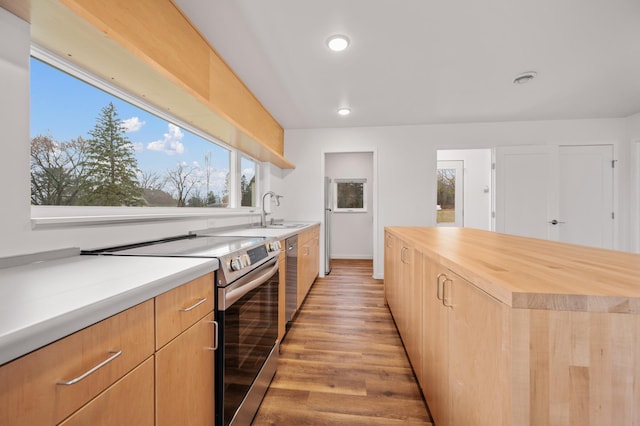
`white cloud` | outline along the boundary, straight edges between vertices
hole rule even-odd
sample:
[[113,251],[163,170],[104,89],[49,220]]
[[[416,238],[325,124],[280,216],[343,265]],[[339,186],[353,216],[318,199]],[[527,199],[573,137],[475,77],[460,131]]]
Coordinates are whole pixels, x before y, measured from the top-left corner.
[[138,152],[142,152],[144,150],[144,146],[143,143],[139,142],[135,142],[131,143],[132,147],[133,147],[134,151]]
[[141,121],[137,116],[136,118],[135,116],[128,119],[122,120],[122,125],[124,128],[126,133],[135,132],[141,129],[146,123],[147,122]]
[[159,140],[151,142],[147,145],[147,150],[164,152],[168,155],[182,154],[184,151],[184,146],[181,141],[184,136],[180,128],[170,123],[168,125],[168,132],[163,135],[164,136],[163,140]]

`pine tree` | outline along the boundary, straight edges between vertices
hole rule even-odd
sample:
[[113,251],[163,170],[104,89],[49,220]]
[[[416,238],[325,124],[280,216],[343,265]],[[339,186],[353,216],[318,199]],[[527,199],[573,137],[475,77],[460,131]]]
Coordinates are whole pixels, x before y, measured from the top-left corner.
[[125,135],[125,130],[119,118],[115,106],[110,102],[108,106],[103,108],[93,130],[89,132],[91,138],[87,140],[86,163],[86,182],[85,203],[89,205],[112,206],[130,206],[143,205],[142,192],[137,179],[138,166],[133,147],[131,143]]

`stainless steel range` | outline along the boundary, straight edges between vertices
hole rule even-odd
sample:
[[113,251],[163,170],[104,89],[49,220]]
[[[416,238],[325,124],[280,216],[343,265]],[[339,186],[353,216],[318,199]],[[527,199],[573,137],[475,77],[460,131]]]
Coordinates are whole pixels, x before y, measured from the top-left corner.
[[259,237],[215,236],[200,233],[138,244],[82,252],[88,254],[127,256],[192,257],[219,258],[220,267],[216,274],[216,307],[215,318],[218,325],[218,348],[215,356],[216,368],[215,410],[217,426],[250,424],[275,373],[279,351],[277,339],[278,327],[279,241]]

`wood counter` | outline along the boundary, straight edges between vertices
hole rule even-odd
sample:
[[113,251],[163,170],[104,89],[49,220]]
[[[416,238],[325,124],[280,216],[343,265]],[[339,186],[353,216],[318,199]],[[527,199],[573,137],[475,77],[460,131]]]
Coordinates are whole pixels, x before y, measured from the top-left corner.
[[385,296],[432,415],[437,426],[498,425],[506,426],[575,425],[640,425],[640,255],[461,228],[387,227],[385,231]]
[[495,298],[514,308],[525,308],[601,312],[640,313],[640,255],[629,253],[516,236],[465,228],[388,227],[388,231],[407,241],[411,242],[423,253],[474,284]]

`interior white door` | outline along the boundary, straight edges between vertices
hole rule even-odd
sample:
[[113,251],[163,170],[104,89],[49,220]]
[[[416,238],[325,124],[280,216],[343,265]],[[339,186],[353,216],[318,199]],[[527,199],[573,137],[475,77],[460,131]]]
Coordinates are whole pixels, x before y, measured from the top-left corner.
[[559,220],[565,223],[560,223],[558,227],[560,241],[603,248],[613,249],[613,162],[613,147],[609,145],[595,145],[593,146],[561,146],[559,150]]
[[558,228],[548,222],[558,218],[558,187],[557,183],[558,171],[558,148],[554,146],[514,146],[496,148],[495,183],[496,187],[495,194],[496,215],[495,220],[497,232],[529,237],[557,240],[558,236]]
[[505,233],[613,249],[613,147],[609,145],[593,146],[527,146],[505,147],[496,149],[496,231]]

